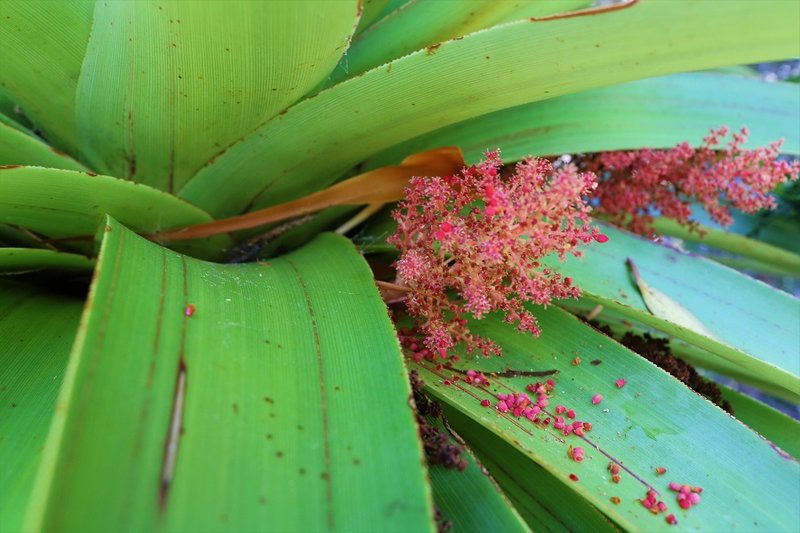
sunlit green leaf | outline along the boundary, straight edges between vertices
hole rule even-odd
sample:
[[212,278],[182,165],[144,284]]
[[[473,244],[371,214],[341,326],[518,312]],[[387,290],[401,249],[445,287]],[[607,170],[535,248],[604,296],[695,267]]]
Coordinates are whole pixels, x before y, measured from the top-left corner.
[[583,8],[591,4],[591,0],[550,0],[546,2],[499,2],[495,0],[472,0],[457,2],[443,2],[439,0],[416,0],[407,3],[369,28],[354,39],[345,56],[333,72],[325,86],[328,87],[413,52],[438,43],[502,23]]
[[368,160],[364,168],[394,163],[407,155],[438,146],[460,146],[468,163],[479,161],[487,149],[500,148],[506,161],[518,160],[530,155],[551,155],[642,148],[670,148],[685,140],[696,146],[711,129],[725,124],[736,129],[746,125],[751,132],[747,145],[751,147],[762,146],[784,137],[782,152],[792,154],[800,153],[800,132],[796,126],[800,119],[800,91],[788,84],[772,83],[736,76],[702,73],[665,76],[595,89],[499,111],[437,130],[389,149]]
[[[506,441],[627,530],[670,531],[664,514],[655,516],[639,503],[651,486],[677,518],[680,529],[788,531],[794,527],[800,488],[796,481],[800,472],[799,464],[781,454],[753,432],[655,366],[559,309],[535,310],[543,331],[540,338],[518,333],[514,326],[492,318],[470,323],[474,333],[491,337],[503,347],[503,357],[464,356],[454,367],[460,370],[473,369],[485,372],[491,384],[487,389],[453,381],[456,370],[438,369],[428,362],[414,363],[426,383],[426,390]],[[549,378],[555,380],[555,389],[545,410],[552,421],[548,429],[541,429],[525,418],[517,418],[481,404],[482,398],[497,404],[496,393],[525,392],[527,384]],[[558,403],[576,411],[576,420],[592,423],[592,429],[582,437],[564,435],[551,427]],[[702,502],[685,512],[677,505],[676,494],[667,488],[670,481],[703,487]],[[568,457],[568,445],[583,447],[586,458],[579,464]],[[613,483],[607,467],[612,460],[620,466],[620,484]],[[627,384],[619,389],[614,383],[619,378],[626,378]],[[593,406],[592,397],[599,393],[603,398],[601,403]],[[502,452],[502,448],[485,450],[488,455]],[[666,467],[666,475],[658,476],[657,467]],[[576,366],[571,363],[576,355],[584,361]],[[619,497],[620,505],[613,504],[610,497]],[[539,372],[540,376],[525,376],[525,372]],[[457,417],[450,422],[460,431]],[[770,480],[759,484],[752,480]]]
[[559,531],[571,531],[590,530],[594,532],[620,531],[609,519],[565,484],[512,445],[455,409],[450,407],[446,412],[449,420],[455,421],[463,435],[475,449],[483,463],[502,486],[514,503],[520,513],[534,530]]
[[24,0],[4,0],[2,4],[2,21],[0,28],[0,87],[7,96],[22,107],[25,113],[47,136],[54,145],[75,155],[77,151],[76,109],[76,90],[92,25],[95,0],[65,0],[46,4]]
[[306,531],[337,530],[426,531],[432,528],[432,511],[420,447],[408,400],[410,391],[395,334],[366,263],[344,238],[326,234],[294,254],[262,264],[216,265],[185,257],[150,243],[110,220],[98,262],[97,274],[70,362],[25,525],[26,529],[102,531],[123,529],[169,531]]
[[[209,215],[182,200],[161,191],[120,179],[89,173],[37,167],[0,167],[0,222],[18,225],[51,238],[88,237],[89,242],[99,228],[105,214],[109,213],[139,231],[152,232],[169,228],[210,221]],[[216,255],[230,243],[226,237],[215,237],[207,240],[190,242],[185,249],[197,255]]]
[[497,110],[583,90],[666,73],[784,57],[798,53],[795,21],[800,15],[800,3],[776,1],[726,3],[715,0],[673,0],[669,2],[641,2],[609,13],[537,22],[525,21],[499,26],[442,44],[433,54],[423,50],[404,57],[353,80],[338,85],[290,108],[235,144],[201,171],[181,190],[180,195],[218,217],[289,200],[329,184],[350,167],[374,153],[427,132]]
[[318,1],[273,0],[254,2],[97,2],[92,30],[78,85],[75,112],[81,150],[98,172],[130,179],[172,192],[177,191],[200,166],[304,95],[328,75],[343,53],[357,22],[358,0]]
[[0,123],[0,165],[4,166],[11,165],[18,165],[39,166],[72,170],[87,170],[84,166],[68,156],[54,149],[43,141],[19,129],[5,123]]
[[722,396],[732,404],[736,418],[795,458],[800,457],[800,423],[796,420],[751,397],[722,385]]
[[[800,337],[800,300],[714,262],[653,243],[624,231],[604,225],[603,230],[611,239],[605,244],[585,247],[583,259],[569,258],[564,264],[553,259],[550,263],[558,266],[561,273],[572,277],[584,291],[584,297],[707,350],[724,361],[779,387],[789,394],[800,397],[800,361],[797,341]],[[716,340],[651,314],[640,295],[626,262],[627,257],[633,259],[640,273],[650,286],[679,304],[704,325]]]

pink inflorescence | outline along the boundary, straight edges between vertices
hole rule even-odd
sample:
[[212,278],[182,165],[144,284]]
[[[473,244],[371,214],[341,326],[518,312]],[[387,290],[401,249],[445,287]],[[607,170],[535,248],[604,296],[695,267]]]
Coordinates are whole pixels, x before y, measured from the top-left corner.
[[777,206],[769,192],[778,184],[788,179],[797,179],[800,174],[800,162],[789,163],[777,160],[782,139],[765,147],[748,150],[742,148],[749,134],[745,127],[723,146],[728,133],[726,126],[711,131],[700,148],[693,148],[686,142],[668,150],[645,149],[632,151],[602,152],[588,161],[587,168],[600,176],[600,184],[596,192],[597,212],[608,215],[614,223],[628,227],[633,231],[645,235],[652,235],[653,214],[657,213],[694,229],[697,224],[690,220],[692,201],[701,204],[714,221],[726,226],[732,224],[731,207],[750,213]]
[[564,277],[541,264],[540,259],[554,253],[564,260],[567,254],[581,255],[577,248],[581,243],[607,240],[590,224],[589,213],[591,209],[585,200],[596,188],[596,177],[591,173],[579,173],[575,166],[568,165],[555,170],[547,160],[529,158],[517,164],[513,176],[501,177],[499,151],[486,153],[486,159],[452,176],[411,178],[405,197],[393,215],[399,227],[389,241],[400,249],[401,257],[397,262],[398,280],[412,289],[405,303],[409,314],[419,319],[425,345],[431,352],[444,357],[455,344],[463,341],[469,351],[478,349],[486,355],[501,352],[492,341],[470,334],[465,318],[468,314],[478,319],[493,311],[503,311],[506,321],[516,324],[521,331],[540,334],[536,318],[522,306],[524,301],[547,306],[552,300],[576,297],[581,293],[569,277]]

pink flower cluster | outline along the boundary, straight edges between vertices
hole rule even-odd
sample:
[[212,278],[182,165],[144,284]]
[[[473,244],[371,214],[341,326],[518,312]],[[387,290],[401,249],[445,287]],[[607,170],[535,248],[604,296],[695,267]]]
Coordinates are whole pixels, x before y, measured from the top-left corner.
[[492,341],[472,335],[466,326],[466,315],[480,318],[493,311],[503,311],[508,322],[517,324],[519,330],[539,335],[536,318],[522,306],[525,301],[547,306],[554,299],[577,297],[581,292],[568,278],[540,265],[540,258],[555,253],[562,259],[568,254],[580,255],[576,247],[593,239],[603,242],[608,239],[590,225],[589,208],[584,199],[596,188],[596,177],[590,173],[579,173],[573,165],[555,170],[547,160],[530,158],[518,163],[513,174],[505,179],[500,172],[500,154],[496,151],[485,154],[487,159],[452,176],[411,179],[403,201],[393,215],[398,225],[397,233],[388,240],[399,248],[401,256],[397,263],[398,281],[412,288],[405,305],[409,314],[421,320],[420,326],[427,349],[443,357],[458,342],[464,342],[468,350],[480,349],[484,354],[499,353],[499,349]]
[[749,134],[746,128],[732,135],[732,139],[723,147],[729,129],[722,126],[704,138],[704,144],[696,149],[683,142],[671,150],[654,150],[648,149],[599,153],[590,159],[585,166],[599,176],[600,184],[594,197],[599,202],[596,208],[598,213],[608,215],[614,223],[644,235],[652,235],[653,213],[659,214],[695,229],[696,223],[690,220],[692,202],[697,202],[706,210],[714,221],[726,226],[732,224],[731,207],[750,213],[776,206],[774,198],[768,193],[778,184],[788,179],[797,179],[800,172],[800,162],[789,163],[777,160],[782,139],[766,147],[748,150],[742,148]]

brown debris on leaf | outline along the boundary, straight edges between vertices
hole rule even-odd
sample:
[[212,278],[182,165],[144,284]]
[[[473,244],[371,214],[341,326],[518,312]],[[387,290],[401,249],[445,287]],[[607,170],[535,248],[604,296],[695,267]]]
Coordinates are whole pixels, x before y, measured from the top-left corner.
[[427,417],[444,420],[441,405],[437,402],[430,400],[422,391],[424,383],[419,377],[416,370],[412,370],[410,374],[414,398],[417,410],[416,417],[428,465],[441,465],[446,468],[463,471],[467,466],[466,460],[462,457],[463,449],[459,444],[453,442],[447,432],[430,424]]

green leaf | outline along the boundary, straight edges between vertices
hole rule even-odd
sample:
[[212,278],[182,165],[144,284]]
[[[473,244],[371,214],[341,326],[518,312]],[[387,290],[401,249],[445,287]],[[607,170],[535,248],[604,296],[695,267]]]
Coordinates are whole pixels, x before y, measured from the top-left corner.
[[610,520],[584,499],[577,495],[566,485],[523,453],[501,438],[455,409],[451,408],[446,410],[448,419],[457,424],[462,434],[475,449],[483,463],[501,485],[532,529],[554,531],[573,531],[590,530],[594,532],[620,531]]
[[0,487],[0,531],[20,531],[26,504],[30,497],[37,469],[69,353],[78,323],[82,306],[82,300],[51,294],[39,288],[2,280],[0,284],[0,343],[4,348],[0,357],[0,466]]
[[702,236],[696,231],[691,231],[685,226],[680,225],[675,220],[659,217],[655,219],[654,226],[659,234],[673,236],[692,243],[709,246],[741,256],[748,259],[752,259],[764,266],[760,267],[779,274],[787,274],[800,277],[800,255],[791,252],[773,245],[732,232],[700,225],[698,229],[703,232]]
[[10,273],[27,272],[46,269],[88,271],[94,270],[94,261],[90,258],[82,255],[43,249],[0,247],[0,273]]
[[275,531],[361,530],[430,531],[432,511],[421,449],[408,401],[410,390],[396,337],[367,265],[347,240],[326,234],[298,252],[263,264],[219,265],[191,259],[159,247],[109,220],[86,310],[70,362],[24,529],[36,530]]
[[[10,166],[0,168],[0,222],[21,226],[51,238],[92,237],[100,226],[106,213],[118,218],[124,223],[140,231],[149,232],[210,221],[211,217],[198,208],[164,192],[141,185],[102,175],[64,170],[33,167]],[[184,249],[194,254],[213,257],[230,243],[226,237],[216,237],[191,243]]]
[[[503,357],[463,356],[456,368],[484,371],[492,384],[488,389],[460,382],[443,383],[457,372],[425,362],[412,364],[426,382],[426,390],[515,447],[626,530],[670,531],[663,515],[653,516],[639,501],[651,486],[676,516],[681,529],[718,531],[736,529],[775,531],[790,531],[796,522],[796,503],[800,497],[800,465],[780,454],[758,436],[706,400],[689,392],[683,385],[658,368],[557,308],[535,311],[543,332],[540,338],[518,333],[514,326],[492,317],[469,324],[474,333],[491,338],[502,346]],[[497,404],[496,393],[525,392],[527,383],[552,378],[557,385],[546,411],[551,418],[558,403],[576,410],[577,420],[589,422],[594,426],[584,437],[564,436],[559,430],[539,428],[523,417],[519,419],[480,404],[483,398]],[[687,511],[681,510],[667,484],[671,481],[703,487],[702,502]],[[568,457],[568,445],[581,446],[585,452],[585,460],[579,464]],[[621,483],[613,484],[607,469],[610,460],[620,464]],[[628,382],[622,389],[615,387],[615,380],[624,377]],[[602,403],[593,406],[592,397],[599,392],[603,397]],[[542,377],[519,375],[525,372],[552,373]],[[577,366],[570,364],[576,354],[585,361]],[[666,467],[667,475],[657,476],[656,467]],[[612,495],[622,499],[618,506],[609,501]],[[502,448],[487,451],[487,455],[502,454]],[[457,419],[452,420],[455,431],[462,431]],[[570,480],[569,474],[577,474],[578,481]]]
[[580,316],[587,317],[591,314],[600,323],[610,328],[616,338],[621,338],[625,333],[630,332],[639,335],[648,334],[657,338],[667,338],[670,344],[670,349],[675,356],[694,366],[727,375],[743,383],[751,384],[772,395],[793,402],[797,402],[797,393],[776,385],[771,381],[764,381],[759,373],[744,369],[734,360],[724,359],[712,352],[698,346],[675,337],[668,337],[656,327],[642,323],[628,311],[620,313],[619,308],[599,305],[588,298],[579,300],[561,300],[558,305],[572,313]]
[[800,231],[800,219],[792,209],[784,206],[784,202],[779,202],[778,212],[764,212],[754,215],[733,211],[734,220],[732,225],[727,228],[722,227],[711,219],[705,211],[695,209],[692,217],[705,227],[714,230],[726,231],[743,235],[789,251],[795,254],[800,254],[800,240],[796,239]]
[[390,0],[364,0],[362,8],[362,12],[356,29],[353,35],[358,35],[380,18],[383,13],[390,3]]
[[[703,348],[726,363],[775,385],[796,398],[800,397],[800,361],[797,356],[797,340],[800,336],[800,301],[785,293],[714,262],[653,243],[618,229],[604,225],[601,230],[611,238],[608,242],[585,247],[581,260],[571,257],[562,263],[553,258],[546,262],[566,276],[571,276],[583,290],[585,299],[601,304],[673,336]],[[718,341],[651,314],[636,287],[626,263],[626,258],[633,259],[646,283],[679,304],[704,325]]]
[[[445,468],[439,465],[431,465],[428,469],[436,509],[442,513],[442,521],[450,521],[453,531],[476,531],[528,532],[529,528],[495,482],[476,459],[469,447],[462,443],[463,452],[460,456],[466,461],[466,468],[462,470]],[[444,424],[427,417],[426,421],[432,426],[444,431]]]
[[796,420],[751,397],[720,384],[723,398],[731,403],[736,418],[795,458],[800,457],[800,423]]
[[380,150],[441,127],[501,109],[579,91],[672,72],[786,57],[797,54],[796,21],[800,14],[800,3],[779,1],[726,3],[713,0],[675,0],[668,2],[643,2],[607,13],[537,22],[524,21],[503,25],[443,43],[434,53],[419,51],[332,88],[298,104],[245,137],[204,168],[181,190],[180,195],[218,217],[280,203],[326,186],[351,167]]
[[346,79],[355,77],[369,70],[430,45],[432,49],[438,43],[506,22],[573,10],[590,6],[591,0],[551,0],[547,2],[499,2],[495,0],[471,0],[467,2],[442,2],[438,0],[415,0],[402,6],[356,37],[324,86],[330,87]]
[[645,282],[640,275],[633,261],[628,258],[627,263],[633,275],[636,285],[648,311],[657,317],[664,319],[676,325],[690,330],[702,335],[718,341],[702,322],[695,317],[692,313],[660,291],[652,287]]
[[92,25],[95,0],[65,0],[46,4],[24,0],[4,0],[0,30],[0,87],[7,96],[22,107],[26,115],[41,129],[52,144],[73,154],[77,154],[76,105],[76,90]]
[[169,192],[176,191],[208,160],[224,152],[227,147],[300,98],[329,74],[343,53],[356,24],[360,1],[355,0],[337,1],[282,1],[260,2],[99,2],[95,9],[93,28],[78,86],[76,113],[81,150],[99,172],[144,183]]
[[24,132],[28,132],[32,126],[15,102],[3,91],[2,86],[0,86],[0,122],[13,127]]
[[54,149],[41,140],[14,127],[4,123],[0,123],[0,165],[4,166],[11,165],[18,165],[39,166],[72,170],[86,171],[85,167],[65,154]]
[[366,169],[392,164],[413,153],[439,146],[459,146],[469,164],[480,160],[487,149],[500,148],[506,161],[518,160],[530,155],[548,155],[642,148],[669,148],[685,141],[697,146],[711,128],[726,125],[736,129],[746,125],[751,132],[747,145],[751,147],[762,146],[781,138],[785,139],[782,152],[792,154],[800,154],[800,132],[796,126],[800,119],[800,93],[790,84],[772,83],[736,76],[702,73],[667,76],[585,91],[499,111],[437,130],[391,148],[369,159],[364,165]]

